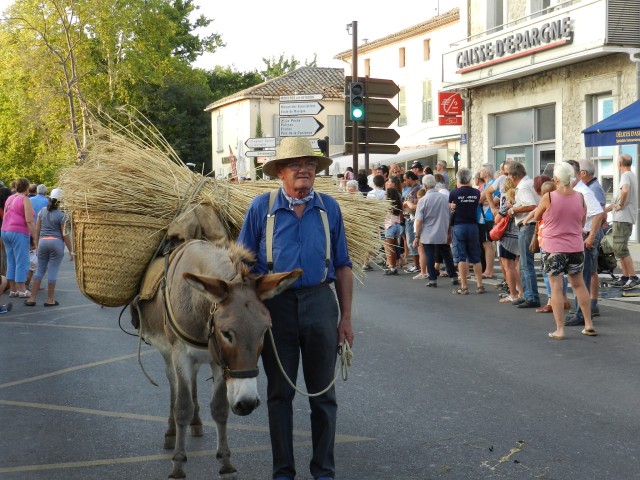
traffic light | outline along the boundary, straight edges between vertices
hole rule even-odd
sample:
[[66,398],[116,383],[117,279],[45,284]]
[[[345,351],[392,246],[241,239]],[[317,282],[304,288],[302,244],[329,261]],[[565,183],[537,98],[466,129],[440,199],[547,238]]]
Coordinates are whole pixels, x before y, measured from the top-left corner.
[[361,82],[351,82],[349,85],[350,111],[350,119],[354,121],[363,121],[365,117],[365,105],[364,84]]

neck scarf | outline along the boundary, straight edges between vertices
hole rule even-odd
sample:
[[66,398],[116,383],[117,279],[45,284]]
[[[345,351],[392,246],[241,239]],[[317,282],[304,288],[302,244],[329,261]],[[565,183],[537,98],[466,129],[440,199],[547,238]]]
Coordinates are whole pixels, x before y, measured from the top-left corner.
[[291,197],[286,193],[284,189],[282,189],[282,193],[289,204],[289,207],[292,211],[294,206],[306,204],[307,203],[314,198],[314,192],[313,187],[307,196],[301,199]]

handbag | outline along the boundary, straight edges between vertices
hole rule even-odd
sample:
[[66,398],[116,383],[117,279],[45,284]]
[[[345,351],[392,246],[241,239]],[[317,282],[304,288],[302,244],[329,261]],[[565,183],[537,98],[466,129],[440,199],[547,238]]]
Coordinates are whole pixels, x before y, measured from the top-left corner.
[[500,219],[500,221],[496,223],[489,233],[489,237],[494,241],[500,240],[503,236],[511,220],[511,215],[506,215]]

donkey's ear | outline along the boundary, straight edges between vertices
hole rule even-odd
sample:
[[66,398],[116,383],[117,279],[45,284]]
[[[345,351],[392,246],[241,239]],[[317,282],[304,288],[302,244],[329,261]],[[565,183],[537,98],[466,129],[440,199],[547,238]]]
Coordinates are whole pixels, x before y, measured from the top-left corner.
[[300,268],[289,272],[264,275],[258,277],[256,281],[257,293],[261,300],[265,300],[273,297],[284,291],[302,276],[303,272]]
[[182,275],[189,285],[196,290],[209,298],[212,302],[222,302],[228,296],[230,289],[228,282],[219,278],[199,275],[187,272]]

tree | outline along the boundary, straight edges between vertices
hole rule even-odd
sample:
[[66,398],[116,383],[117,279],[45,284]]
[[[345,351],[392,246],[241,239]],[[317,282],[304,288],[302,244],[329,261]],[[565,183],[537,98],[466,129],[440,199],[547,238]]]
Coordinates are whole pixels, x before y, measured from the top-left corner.
[[[263,57],[262,60],[265,65],[265,69],[260,73],[265,80],[276,78],[292,71],[296,70],[301,63],[292,55],[290,59],[286,59],[283,52],[277,60],[274,56],[269,59]],[[310,62],[305,61],[304,66],[317,66],[317,54],[314,54],[314,59]]]

